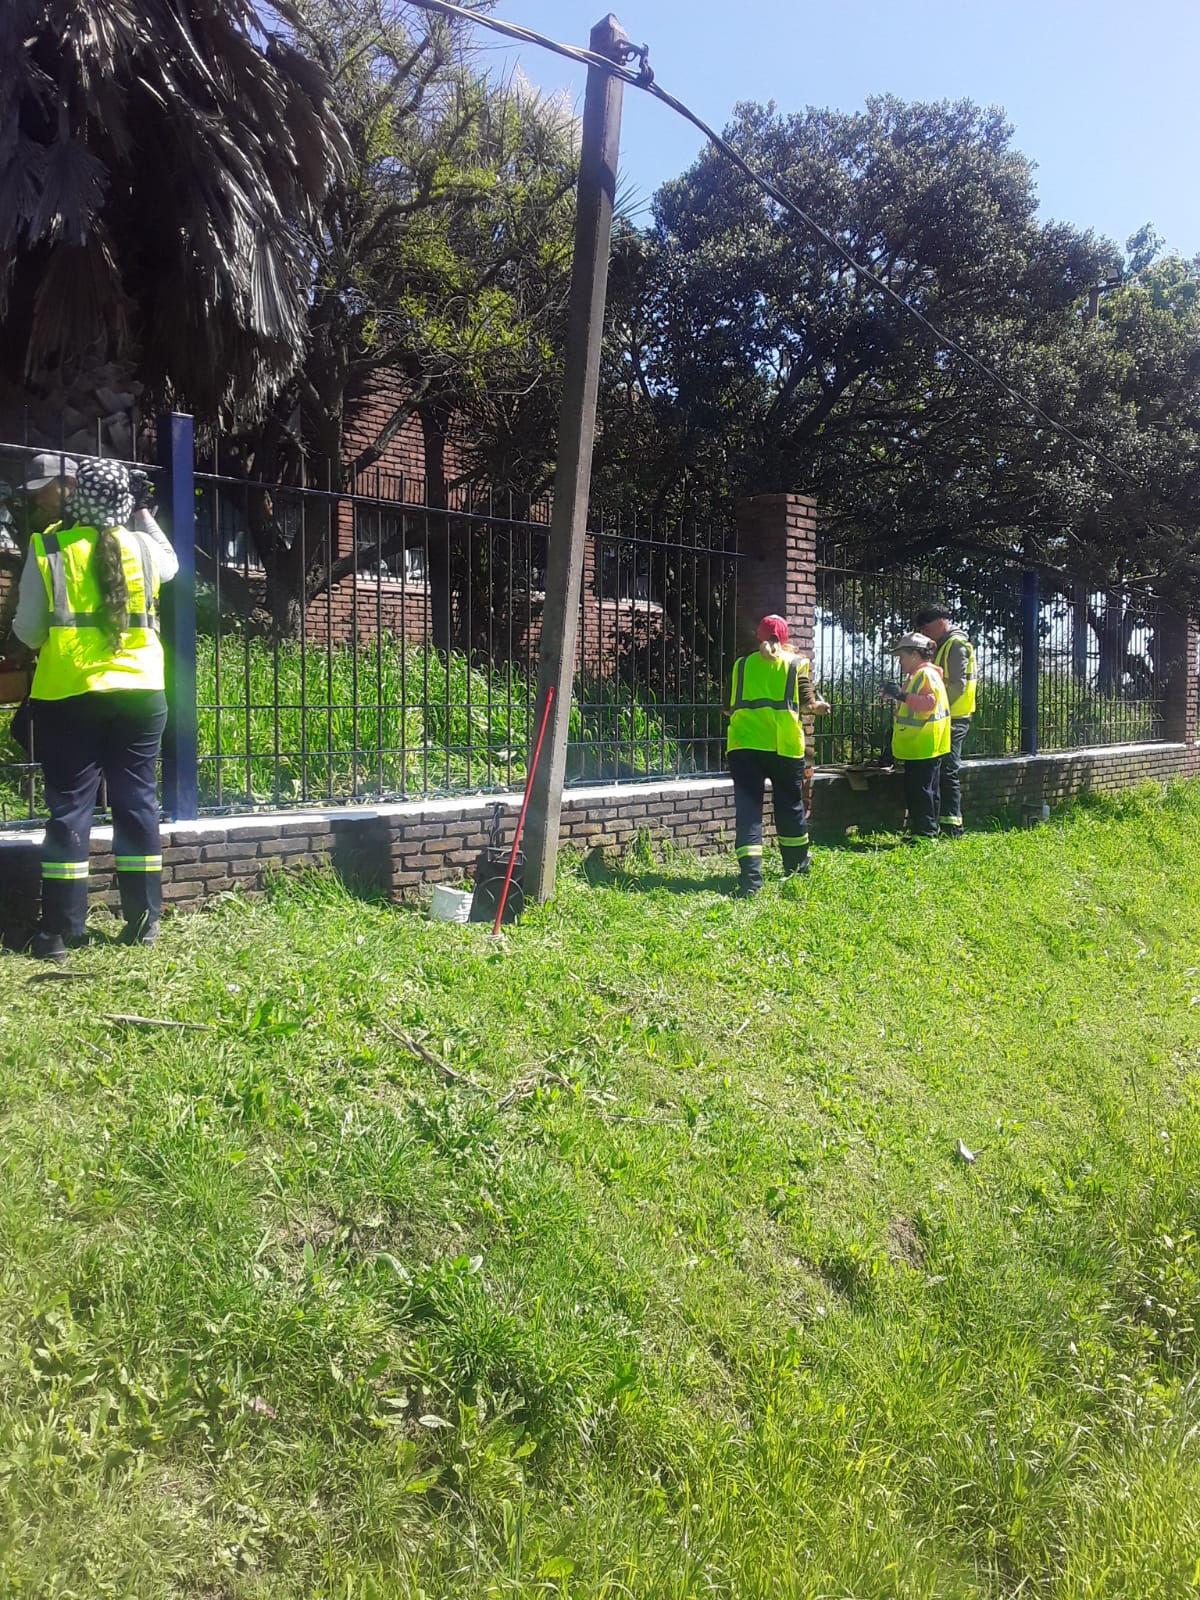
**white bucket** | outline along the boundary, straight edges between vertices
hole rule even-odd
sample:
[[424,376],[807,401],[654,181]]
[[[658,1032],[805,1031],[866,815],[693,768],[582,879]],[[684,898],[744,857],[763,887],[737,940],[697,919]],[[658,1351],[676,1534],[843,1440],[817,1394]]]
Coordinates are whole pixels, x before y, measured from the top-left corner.
[[471,891],[443,885],[434,885],[430,907],[430,915],[433,920],[457,923],[465,923],[469,920],[473,896]]

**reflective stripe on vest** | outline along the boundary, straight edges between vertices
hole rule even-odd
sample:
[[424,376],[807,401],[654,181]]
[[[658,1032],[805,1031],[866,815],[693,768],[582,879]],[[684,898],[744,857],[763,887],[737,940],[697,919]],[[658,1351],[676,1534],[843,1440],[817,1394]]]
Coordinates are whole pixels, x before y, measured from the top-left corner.
[[[807,658],[788,655],[772,660],[757,654],[737,659],[733,668],[729,731],[727,747],[730,751],[744,749],[764,751],[795,758],[802,757],[805,749],[804,730],[800,715],[800,679],[808,677],[810,668]],[[747,676],[751,680],[747,693]]]
[[945,674],[950,652],[955,644],[964,645],[966,653],[966,674],[963,693],[950,706],[950,717],[967,717],[973,714],[976,702],[977,668],[976,652],[970,639],[961,630],[953,629],[943,640],[934,658],[934,664]]
[[[72,611],[68,601],[66,568],[57,532],[47,531],[40,537],[51,580],[51,606],[50,627],[63,628],[101,627],[104,620],[102,613]],[[154,571],[148,547],[143,537],[135,532],[132,536],[135,542],[142,572],[143,601],[149,606],[149,611],[129,612],[128,627],[158,632],[158,621],[154,601]]]
[[905,687],[905,695],[934,691],[937,697],[934,709],[926,715],[916,712],[903,701],[897,704],[894,717],[892,745],[894,757],[899,760],[923,760],[946,754],[950,749],[950,718],[949,703],[940,671],[930,663],[925,663],[913,673]]
[[788,670],[783,698],[777,699],[763,697],[747,700],[744,691],[746,658],[742,658],[735,664],[733,710],[744,710],[769,709],[799,713],[799,702],[797,690],[800,662],[797,657],[792,660]]

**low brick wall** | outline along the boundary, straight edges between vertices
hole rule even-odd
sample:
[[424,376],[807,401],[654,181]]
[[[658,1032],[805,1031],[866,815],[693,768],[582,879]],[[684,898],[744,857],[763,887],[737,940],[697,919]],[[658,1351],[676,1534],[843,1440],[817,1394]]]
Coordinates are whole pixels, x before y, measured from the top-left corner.
[[[1178,743],[1148,743],[1135,745],[1098,747],[1026,757],[978,758],[963,764],[963,809],[967,824],[999,815],[1010,808],[1056,806],[1084,792],[1118,792],[1151,780],[1161,784],[1200,772],[1200,746]],[[851,827],[862,831],[896,827],[903,810],[902,777],[899,771],[825,769],[817,773],[813,805],[813,833],[817,839],[841,836]]]
[[[259,889],[268,874],[310,866],[330,866],[367,890],[399,899],[414,895],[423,884],[462,881],[474,867],[494,805],[501,804],[505,836],[510,839],[520,804],[519,794],[209,819],[164,825],[164,900],[175,909],[193,909],[229,889]],[[643,834],[698,855],[727,849],[733,838],[733,794],[727,779],[681,781],[568,790],[564,803],[561,834],[564,844],[583,849],[619,850]],[[1181,743],[1091,749],[1029,758],[976,760],[964,765],[964,810],[969,823],[1012,806],[1056,804],[1086,790],[1118,791],[1149,779],[1162,782],[1198,771],[1200,749]],[[903,815],[900,774],[845,772],[830,768],[815,775],[812,828],[818,841],[844,835],[847,829],[897,828]],[[0,834],[0,928],[9,938],[27,933],[37,913],[40,831]],[[94,902],[117,909],[111,828],[97,828],[92,835],[92,894]]]
[[[519,794],[211,819],[163,825],[164,903],[179,910],[199,908],[207,899],[235,888],[258,889],[268,874],[310,866],[330,866],[365,889],[399,899],[414,895],[423,884],[463,881],[475,867],[494,805],[501,804],[505,837],[510,841],[522,799]],[[679,848],[699,853],[720,851],[733,836],[732,787],[724,780],[684,781],[635,786],[569,790],[563,805],[562,843],[584,849],[621,849],[642,833],[672,840]],[[40,829],[0,835],[0,930],[10,938],[26,933],[35,918],[40,874]],[[92,837],[92,902],[118,909],[110,828],[95,828]]]

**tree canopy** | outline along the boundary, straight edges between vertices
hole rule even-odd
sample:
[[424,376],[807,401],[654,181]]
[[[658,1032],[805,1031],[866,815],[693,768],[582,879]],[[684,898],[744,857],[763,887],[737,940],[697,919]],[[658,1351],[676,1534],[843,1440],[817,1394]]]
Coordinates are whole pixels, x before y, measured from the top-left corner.
[[8,0],[0,9],[0,371],[38,386],[118,353],[156,396],[177,395],[190,407],[214,416],[222,406],[260,407],[292,368],[302,347],[308,289],[306,232],[346,151],[321,71],[278,33],[292,8],[283,0],[268,15],[248,0]]
[[[739,494],[797,489],[817,495],[834,530],[869,556],[891,558],[933,548],[1016,551],[1032,562],[1091,564],[1108,573],[1135,535],[1149,560],[1148,529],[1195,523],[1196,338],[1188,268],[1130,258],[1089,232],[1038,220],[1031,164],[1014,149],[1004,116],[969,104],[910,105],[882,96],[854,115],[816,109],[785,117],[770,106],[741,105],[726,136],[892,289],[1081,437],[1082,447],[1039,421],[892,303],[710,147],[687,173],[657,192],[651,228],[621,241],[616,260],[600,480],[656,502],[714,511]],[[1117,474],[1086,446],[1116,460]]]
[[[558,377],[569,277],[578,133],[573,115],[517,81],[498,85],[476,66],[462,25],[393,0],[12,0],[0,9],[0,381],[63,392],[64,372],[120,359],[156,400],[173,399],[219,430],[232,472],[258,484],[302,484],[312,465],[345,483],[381,460],[401,427],[420,425],[435,499],[446,492],[450,438],[461,482],[535,491],[552,477]],[[816,494],[835,533],[871,560],[949,547],[969,556],[998,551],[1107,582],[1128,576],[1200,592],[1200,272],[1144,231],[1122,251],[1088,231],[1038,220],[1034,173],[1001,112],[964,102],[921,105],[882,95],[855,113],[739,105],[726,137],[892,289],[1078,436],[1049,427],[894,304],[712,148],[655,196],[649,228],[620,224],[614,244],[596,478],[599,493],[645,507],[723,516],[739,494],[796,489]],[[297,543],[263,493],[245,511],[281,627],[355,559],[319,537]],[[346,425],[358,400],[387,390],[394,398],[348,446]]]
[[[296,0],[290,8],[292,44],[318,63],[333,88],[352,158],[332,183],[309,235],[312,278],[296,369],[277,387],[265,418],[230,439],[224,456],[245,478],[265,483],[302,483],[314,464],[347,484],[380,460],[402,426],[420,426],[433,504],[443,503],[451,474],[446,448],[452,435],[465,481],[529,488],[545,477],[547,420],[559,368],[572,248],[578,127],[568,107],[543,100],[519,78],[497,84],[475,68],[457,25],[413,8],[367,0]],[[246,522],[267,572],[274,626],[290,630],[302,605],[346,574],[365,554],[388,557],[404,542],[399,527],[381,546],[373,533],[361,552],[340,550],[318,535],[295,542],[268,495],[249,495]],[[372,434],[347,447],[347,421],[364,397],[371,396]]]

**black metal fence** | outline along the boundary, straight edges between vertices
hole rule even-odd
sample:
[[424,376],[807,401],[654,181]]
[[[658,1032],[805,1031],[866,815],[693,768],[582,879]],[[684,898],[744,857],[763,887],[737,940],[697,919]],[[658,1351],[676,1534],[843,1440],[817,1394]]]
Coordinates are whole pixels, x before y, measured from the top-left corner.
[[[484,792],[522,785],[530,746],[549,534],[546,506],[464,492],[433,505],[422,482],[375,470],[346,486],[311,481],[287,487],[249,481],[215,456],[197,473],[188,419],[166,419],[158,440],[160,502],[182,557],[181,578],[167,590],[171,716],[164,762],[164,803],[171,814]],[[966,754],[980,756],[1157,739],[1163,737],[1164,620],[1131,590],[1099,594],[1050,587],[1007,565],[940,556],[887,571],[867,570],[836,546],[822,545],[817,559],[814,676],[834,710],[816,723],[815,758],[822,765],[872,761],[888,748],[891,721],[878,689],[896,668],[888,645],[927,600],[944,600],[977,642],[981,688]],[[568,767],[572,784],[723,771],[725,727],[722,709],[735,650],[740,552],[733,530],[597,516],[587,541]],[[0,639],[2,643],[34,512],[20,490],[37,449],[0,445]],[[13,745],[0,718],[0,822],[24,822],[42,814],[37,756]]]
[[1081,585],[1045,594],[1040,607],[1038,658],[1038,744],[1044,751],[1157,740],[1163,738],[1165,662],[1163,618],[1158,608],[1145,602],[1134,589],[1093,592]]
[[[199,796],[202,809],[431,796],[512,788],[524,782],[531,735],[549,537],[547,508],[503,498],[460,495],[451,505],[431,505],[421,481],[373,471],[347,487],[267,487],[214,470],[196,474],[198,590],[197,685]],[[730,543],[701,529],[598,520],[588,539],[579,621],[579,663],[568,753],[568,781],[576,783],[719,771],[724,750],[720,687],[731,668],[738,556]]]
[[822,765],[871,762],[890,752],[891,708],[879,698],[882,682],[897,675],[896,659],[889,647],[896,637],[912,628],[917,611],[926,603],[943,601],[970,634],[976,646],[979,673],[978,702],[969,737],[967,755],[1002,755],[1019,751],[1019,697],[1021,674],[1021,574],[999,564],[987,565],[935,558],[885,571],[863,571],[841,547],[828,544],[819,550],[813,672],[833,710],[815,726],[815,759]]
[[818,551],[813,673],[834,709],[816,723],[814,745],[817,764],[856,764],[878,760],[890,746],[891,711],[880,699],[881,683],[896,673],[891,641],[912,626],[921,605],[943,601],[975,642],[979,672],[977,707],[965,749],[966,756],[995,756],[1157,740],[1163,738],[1164,619],[1157,607],[1131,588],[1096,595],[1077,585],[1064,590],[1006,563],[942,554],[884,571],[863,569],[842,547],[828,543]]

